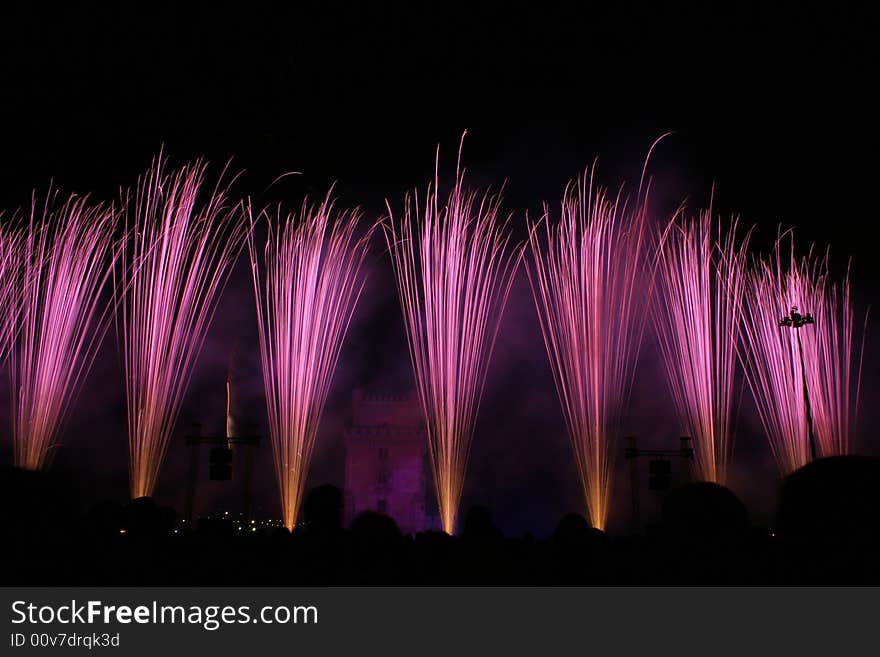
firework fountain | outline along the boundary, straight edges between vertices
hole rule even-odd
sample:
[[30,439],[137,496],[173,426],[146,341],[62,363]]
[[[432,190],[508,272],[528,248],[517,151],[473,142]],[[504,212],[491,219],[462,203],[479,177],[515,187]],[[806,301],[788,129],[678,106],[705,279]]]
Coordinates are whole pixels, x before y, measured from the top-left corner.
[[736,241],[736,220],[727,232],[722,231],[720,221],[715,225],[710,207],[694,219],[683,219],[679,212],[661,236],[657,252],[655,322],[668,381],[679,420],[694,440],[697,474],[703,480],[723,484],[732,449],[731,425],[740,317],[746,278],[746,250],[749,237]]
[[[284,524],[290,531],[295,526],[317,432],[344,337],[363,286],[362,268],[372,230],[358,237],[359,211],[335,211],[329,194],[319,206],[310,206],[305,201],[299,213],[282,216],[280,209],[272,218],[268,214],[269,234],[261,259],[251,231],[248,242],[256,300],[262,366],[270,432]],[[248,209],[253,227],[253,212]]]
[[[806,464],[814,456],[828,456],[848,453],[852,418],[857,414],[863,346],[857,355],[853,344],[855,314],[851,303],[849,274],[840,284],[830,281],[828,255],[817,257],[812,251],[800,260],[794,255],[794,239],[789,233],[789,249],[783,247],[784,236],[779,238],[770,257],[756,261],[747,288],[741,323],[744,362],[747,380],[774,457],[782,474],[787,474]],[[790,313],[809,313],[814,323],[796,327],[783,326],[781,320]]]
[[112,304],[102,297],[102,290],[110,277],[116,252],[113,246],[114,210],[103,206],[90,206],[84,197],[71,197],[57,209],[52,207],[55,195],[50,193],[41,209],[32,201],[29,223],[12,239],[13,271],[8,272],[13,282],[8,301],[15,309],[15,328],[5,330],[8,345],[13,421],[14,460],[18,467],[37,471],[47,466],[71,405],[109,324]]
[[594,185],[591,171],[565,188],[559,223],[552,227],[547,209],[541,222],[531,227],[529,240],[531,256],[527,270],[545,343],[582,484],[588,515],[595,528],[606,528],[614,465],[614,447],[629,393],[645,323],[648,280],[644,265],[647,259],[647,187],[640,186],[637,201],[632,207],[619,194],[613,197]]
[[405,197],[403,216],[395,218],[389,206],[389,220],[384,225],[386,241],[392,258],[418,392],[426,420],[431,465],[443,530],[450,534],[454,532],[472,436],[499,323],[523,249],[511,248],[505,222],[499,220],[500,195],[466,190],[459,157],[454,183],[443,207],[439,200],[437,165],[440,161],[438,148],[433,185],[429,184],[421,205],[418,192]]
[[247,225],[240,207],[229,204],[224,174],[212,189],[205,184],[207,164],[199,161],[167,174],[161,154],[125,200],[123,211],[126,233],[118,275],[115,279],[117,303],[117,331],[122,348],[127,407],[130,467],[130,493],[133,498],[151,495],[201,346],[216,308],[217,301],[243,245]]

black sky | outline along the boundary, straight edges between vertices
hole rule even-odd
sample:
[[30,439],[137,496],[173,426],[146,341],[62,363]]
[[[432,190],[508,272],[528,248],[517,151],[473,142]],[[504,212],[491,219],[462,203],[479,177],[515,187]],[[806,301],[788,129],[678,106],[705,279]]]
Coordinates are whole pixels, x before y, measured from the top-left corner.
[[[598,156],[600,177],[609,184],[636,179],[647,148],[656,135],[675,129],[652,160],[660,204],[705,203],[714,182],[717,209],[759,224],[758,244],[768,244],[780,223],[797,228],[800,243],[830,243],[838,272],[852,255],[858,302],[871,303],[880,275],[876,251],[875,154],[878,150],[877,55],[878,14],[872,3],[693,3],[689,9],[668,3],[535,3],[526,11],[517,2],[445,3],[162,3],[11,3],[0,10],[0,207],[13,210],[49,184],[111,200],[143,170],[162,144],[177,164],[203,154],[219,165],[230,157],[244,172],[236,193],[298,204],[303,194],[322,194],[334,180],[344,205],[362,204],[372,216],[432,173],[434,148],[440,144],[449,171],[461,131],[469,130],[464,156],[475,183],[507,184],[506,206],[522,225],[523,211],[558,198],[566,181]],[[563,511],[579,506],[576,484],[527,286],[520,280],[504,320],[474,453],[472,499],[493,502],[506,529],[546,531]],[[330,403],[315,466],[317,479],[339,479],[339,439],[351,386],[406,387],[409,373],[387,265],[377,253],[371,279],[352,329]],[[241,368],[252,368],[253,413],[259,415],[260,397],[249,281],[241,266],[223,300],[183,414],[209,423],[222,407],[222,379],[233,345],[246,352]],[[125,479],[125,445],[113,337],[109,337],[65,438],[72,463],[78,453],[104,476]],[[661,442],[678,433],[656,391],[657,367],[648,346],[634,396],[633,429]],[[757,471],[770,485],[737,488],[745,498],[763,496],[773,485],[766,445],[748,437],[747,420],[736,460],[746,482]],[[864,434],[876,430],[878,415],[870,403],[879,359],[871,349],[866,364]],[[172,450],[159,493],[178,502],[182,454]],[[305,174],[263,193],[275,176],[293,169]],[[267,482],[262,500],[271,511],[275,490]]]

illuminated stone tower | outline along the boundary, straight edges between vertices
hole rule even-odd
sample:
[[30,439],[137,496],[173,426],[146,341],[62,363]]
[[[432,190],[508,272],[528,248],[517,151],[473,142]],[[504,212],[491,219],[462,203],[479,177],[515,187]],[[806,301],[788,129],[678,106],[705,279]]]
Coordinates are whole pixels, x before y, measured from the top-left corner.
[[353,394],[352,422],[345,434],[346,453],[345,464],[345,516],[347,524],[362,511],[376,511],[387,514],[395,520],[403,533],[413,533],[435,526],[436,520],[428,516],[427,498],[429,494],[426,443],[421,409],[415,393],[400,397],[369,395],[357,388]]

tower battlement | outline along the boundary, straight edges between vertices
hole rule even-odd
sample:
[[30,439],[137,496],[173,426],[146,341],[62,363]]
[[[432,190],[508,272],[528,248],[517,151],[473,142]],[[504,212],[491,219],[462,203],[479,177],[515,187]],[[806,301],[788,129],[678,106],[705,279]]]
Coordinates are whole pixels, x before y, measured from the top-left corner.
[[361,389],[355,389],[352,398],[352,427],[368,427],[385,426],[415,428],[420,427],[424,422],[421,408],[418,397],[414,391],[408,393],[404,395],[384,395],[367,393]]

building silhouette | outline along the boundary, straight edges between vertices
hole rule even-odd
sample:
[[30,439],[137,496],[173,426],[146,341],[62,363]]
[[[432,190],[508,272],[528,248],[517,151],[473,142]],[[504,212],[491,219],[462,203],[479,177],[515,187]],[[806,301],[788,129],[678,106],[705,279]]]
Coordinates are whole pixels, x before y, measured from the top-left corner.
[[422,411],[416,394],[412,392],[404,396],[381,396],[368,394],[359,388],[353,392],[352,423],[345,433],[345,524],[364,511],[376,511],[392,517],[404,533],[413,533],[436,526],[436,514],[432,512],[430,478],[427,461],[426,440]]

